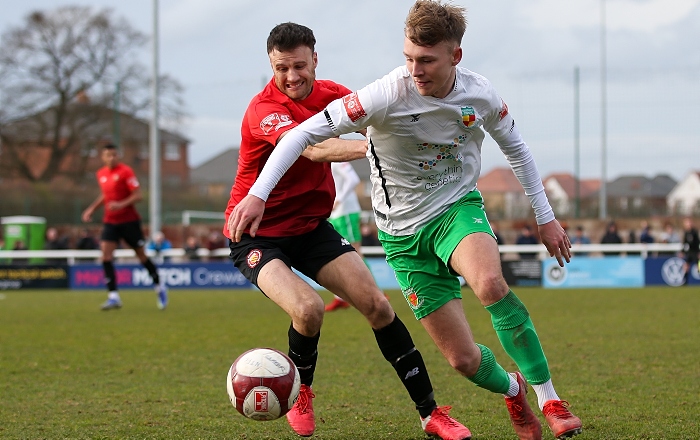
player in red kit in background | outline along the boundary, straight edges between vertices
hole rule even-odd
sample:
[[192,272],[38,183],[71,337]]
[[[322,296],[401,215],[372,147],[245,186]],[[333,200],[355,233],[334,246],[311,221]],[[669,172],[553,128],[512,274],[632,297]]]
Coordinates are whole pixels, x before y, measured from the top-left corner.
[[96,176],[102,192],[82,214],[82,220],[89,223],[94,212],[99,206],[104,205],[103,229],[100,242],[100,248],[102,252],[102,261],[108,293],[108,299],[102,306],[102,310],[118,309],[123,306],[118,292],[116,276],[113,261],[113,253],[118,245],[120,240],[124,240],[135,252],[137,257],[141,263],[148,271],[153,280],[157,296],[157,304],[159,309],[165,309],[168,302],[167,290],[164,281],[160,279],[156,267],[144,252],[145,241],[141,226],[141,218],[133,205],[142,199],[139,183],[132,169],[128,166],[119,162],[117,148],[110,144],[103,147],[101,155],[104,166],[97,171]]
[[324,300],[310,285],[292,271],[292,267],[348,302],[364,315],[372,328],[382,354],[392,365],[419,412],[423,429],[446,440],[463,440],[471,437],[470,431],[448,415],[449,407],[437,407],[432,387],[421,353],[415,347],[410,334],[374,281],[369,270],[351,244],[338,233],[328,221],[335,200],[335,187],[329,164],[314,161],[346,161],[363,157],[366,151],[366,140],[330,139],[306,149],[303,157],[293,165],[266,201],[266,217],[254,225],[258,232],[251,235],[248,230],[232,231],[230,213],[247,194],[278,142],[293,128],[325,107],[331,101],[349,94],[350,90],[334,82],[315,78],[316,58],[314,33],[307,27],[292,23],[283,23],[273,28],[266,43],[274,78],[251,101],[243,119],[238,169],[226,212],[227,222],[224,232],[230,239],[231,258],[241,273],[287,313],[292,321],[288,331],[289,355],[299,370],[302,385],[298,400],[286,416],[290,425],[299,436],[311,436],[315,429],[312,384],[318,357],[318,345],[324,313]]

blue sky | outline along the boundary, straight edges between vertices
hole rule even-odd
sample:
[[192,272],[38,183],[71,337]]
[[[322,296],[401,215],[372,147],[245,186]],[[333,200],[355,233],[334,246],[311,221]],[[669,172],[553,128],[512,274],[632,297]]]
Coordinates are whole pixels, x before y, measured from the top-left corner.
[[[240,120],[250,99],[271,76],[264,43],[272,26],[290,20],[309,26],[316,33],[319,62],[317,77],[332,79],[356,90],[402,63],[403,22],[412,0],[361,0],[330,2],[300,0],[296,2],[237,0],[160,0],[160,72],[170,74],[183,84],[189,117],[181,130],[192,142],[189,161],[193,166],[240,142]],[[461,65],[488,77],[503,96],[534,154],[543,176],[553,172],[573,172],[573,66],[581,68],[581,143],[580,168],[582,177],[595,178],[601,176],[601,1],[572,0],[490,1],[458,0],[453,2],[467,8],[469,24],[463,43],[464,57]],[[608,179],[624,174],[653,175],[664,172],[678,179],[700,166],[700,26],[700,0],[606,0],[608,83]],[[25,0],[5,2],[0,19],[0,33],[19,24],[29,12],[74,4],[113,9],[145,34],[152,34],[152,2],[143,0]],[[507,165],[495,143],[487,141],[483,148],[484,170]],[[143,62],[150,66],[149,48],[143,51]]]

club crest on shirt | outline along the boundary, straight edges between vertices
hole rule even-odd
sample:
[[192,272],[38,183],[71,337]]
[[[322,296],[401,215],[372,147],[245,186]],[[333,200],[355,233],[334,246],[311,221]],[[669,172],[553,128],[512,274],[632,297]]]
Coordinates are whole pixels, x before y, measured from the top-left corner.
[[347,114],[353,123],[367,114],[361,104],[357,93],[352,93],[342,98],[343,104],[345,108]]
[[262,253],[263,252],[258,249],[252,249],[248,254],[246,258],[247,262],[247,264],[251,269],[255,267],[260,263],[262,257]]
[[293,122],[289,116],[290,115],[284,114],[272,113],[264,118],[260,123],[260,128],[266,135],[273,131],[277,131],[281,128],[292,124]]
[[412,287],[408,287],[407,289],[402,289],[402,292],[410,307],[415,310],[419,308],[423,303],[423,299],[419,297]]
[[471,127],[475,124],[476,120],[476,114],[474,108],[470,106],[462,107],[461,108],[462,120],[463,124],[467,127]]

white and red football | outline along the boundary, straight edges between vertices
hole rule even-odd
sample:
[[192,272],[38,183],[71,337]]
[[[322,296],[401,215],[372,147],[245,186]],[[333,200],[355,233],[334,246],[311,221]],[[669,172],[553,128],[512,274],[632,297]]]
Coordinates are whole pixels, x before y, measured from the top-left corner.
[[229,397],[232,404],[241,414],[248,418],[259,421],[273,420],[282,417],[292,408],[298,397],[301,384],[298,371],[291,359],[286,354],[271,348],[256,348],[247,351],[239,356],[230,367],[227,378],[227,388]]

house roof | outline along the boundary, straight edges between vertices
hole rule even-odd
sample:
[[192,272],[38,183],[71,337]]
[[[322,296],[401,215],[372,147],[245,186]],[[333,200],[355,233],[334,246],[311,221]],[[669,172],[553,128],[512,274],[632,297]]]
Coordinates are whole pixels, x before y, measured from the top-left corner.
[[[573,175],[566,173],[553,173],[542,180],[546,183],[548,180],[553,179],[559,184],[569,198],[575,198],[576,185],[576,180]],[[597,192],[600,187],[600,180],[596,179],[581,179],[579,182],[579,197],[584,198],[589,197]]]
[[209,184],[216,183],[233,184],[237,172],[239,151],[239,145],[228,149],[222,152],[203,163],[191,169],[190,174],[190,179],[192,183]]
[[523,190],[521,185],[511,169],[506,167],[497,167],[485,174],[484,174],[478,179],[477,186],[480,192],[484,194],[491,193],[499,193],[522,192]]
[[652,178],[641,175],[630,175],[626,176],[622,176],[608,183],[606,188],[608,196],[613,197],[654,197],[665,198],[678,183],[673,178],[667,175],[658,175]]

